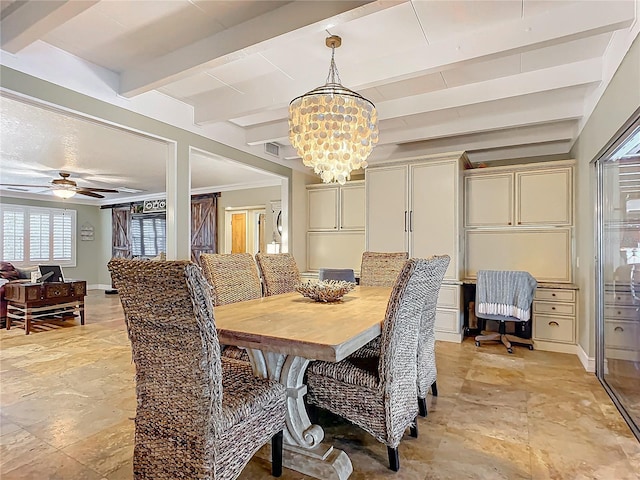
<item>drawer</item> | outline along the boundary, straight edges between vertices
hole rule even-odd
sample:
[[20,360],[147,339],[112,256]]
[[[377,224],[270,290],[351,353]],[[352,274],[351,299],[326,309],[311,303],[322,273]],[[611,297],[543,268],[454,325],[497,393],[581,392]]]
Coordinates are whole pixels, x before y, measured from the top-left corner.
[[609,306],[605,305],[604,314],[605,320],[614,319],[634,320],[636,321],[640,320],[640,307],[624,306]]
[[640,336],[640,324],[632,322],[625,322],[605,321],[605,346],[626,349],[637,349],[638,347],[637,341]]
[[455,333],[460,333],[461,324],[460,315],[458,310],[448,310],[436,309],[435,330],[437,331]]
[[533,335],[535,339],[567,343],[574,343],[574,320],[570,318],[557,317],[546,315],[536,315],[534,318],[534,333]]
[[605,304],[617,306],[618,305],[624,305],[629,306],[636,305],[640,305],[640,300],[636,300],[630,293],[605,292]]
[[572,303],[575,302],[575,290],[557,289],[537,288],[535,292],[534,299],[536,300],[551,301],[568,302]]
[[456,309],[456,310],[460,308],[460,285],[442,285],[439,291],[437,306],[439,308],[447,308]]
[[534,313],[538,313],[556,315],[562,315],[575,316],[575,304],[571,303],[557,303],[551,302],[535,301],[533,307]]

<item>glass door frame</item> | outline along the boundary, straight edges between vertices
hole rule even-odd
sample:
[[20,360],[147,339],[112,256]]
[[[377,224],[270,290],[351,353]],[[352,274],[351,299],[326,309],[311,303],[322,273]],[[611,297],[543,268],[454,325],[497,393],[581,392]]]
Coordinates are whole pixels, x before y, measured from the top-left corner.
[[604,229],[603,206],[605,198],[604,183],[604,164],[615,151],[630,135],[634,130],[640,126],[640,108],[633,113],[629,119],[616,133],[609,142],[595,157],[591,162],[595,169],[596,194],[594,210],[595,218],[595,271],[595,302],[596,323],[595,327],[596,339],[596,376],[620,413],[638,440],[640,440],[640,424],[636,424],[634,419],[629,415],[613,390],[606,381],[605,376],[604,315],[604,260],[605,256],[603,239]]

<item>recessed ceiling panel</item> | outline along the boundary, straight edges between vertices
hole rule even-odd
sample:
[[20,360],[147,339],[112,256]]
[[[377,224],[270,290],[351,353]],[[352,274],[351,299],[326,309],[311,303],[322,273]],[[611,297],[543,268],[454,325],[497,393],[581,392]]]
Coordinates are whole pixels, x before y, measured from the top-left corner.
[[522,12],[522,3],[518,1],[507,1],[500,0],[496,1],[421,1],[411,2],[414,7],[430,43],[437,42],[452,37],[466,34],[478,29],[483,29],[491,25],[521,18]]

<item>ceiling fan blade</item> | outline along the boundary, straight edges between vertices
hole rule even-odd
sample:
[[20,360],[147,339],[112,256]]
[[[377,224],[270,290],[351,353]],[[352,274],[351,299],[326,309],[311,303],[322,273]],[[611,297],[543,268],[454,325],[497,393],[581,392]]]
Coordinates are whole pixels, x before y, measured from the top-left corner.
[[49,188],[52,186],[50,185],[34,185],[28,184],[30,185],[24,184],[0,184],[0,186],[17,187],[22,187],[41,188]]
[[104,196],[90,191],[82,190],[76,190],[76,193],[88,196],[95,198],[105,198]]
[[86,191],[95,192],[114,193],[120,193],[118,190],[88,187],[78,187],[77,191]]

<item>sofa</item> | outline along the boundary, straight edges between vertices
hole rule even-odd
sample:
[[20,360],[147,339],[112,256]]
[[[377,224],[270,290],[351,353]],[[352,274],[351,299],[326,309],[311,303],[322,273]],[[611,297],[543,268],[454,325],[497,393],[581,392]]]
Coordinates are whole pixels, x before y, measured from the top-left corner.
[[7,302],[4,295],[5,291],[5,284],[9,282],[29,282],[31,278],[31,273],[37,270],[38,266],[22,268],[13,266],[10,262],[0,262],[0,283],[3,283],[0,287],[0,322],[4,325],[6,321],[7,309]]

